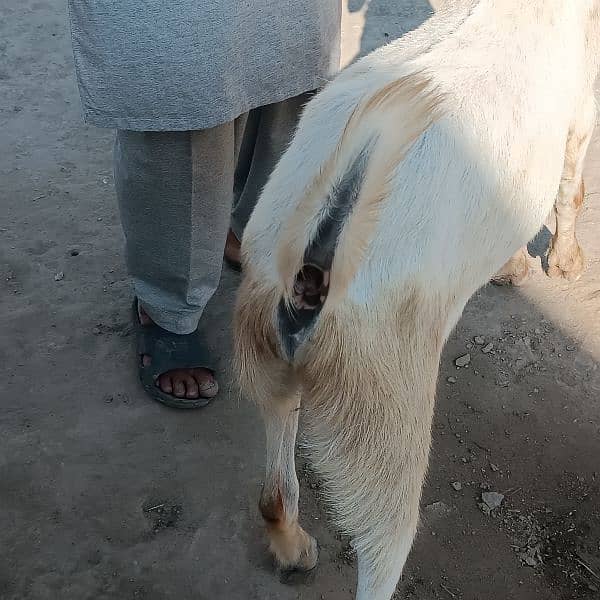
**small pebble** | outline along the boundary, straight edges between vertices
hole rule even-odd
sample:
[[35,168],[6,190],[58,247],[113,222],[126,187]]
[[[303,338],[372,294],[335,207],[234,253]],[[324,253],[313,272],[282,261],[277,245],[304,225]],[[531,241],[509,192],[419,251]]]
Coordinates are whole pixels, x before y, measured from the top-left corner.
[[493,347],[493,343],[489,343],[482,348],[482,352],[486,354],[492,351]]
[[447,378],[447,382],[453,384],[455,384],[457,381],[458,380],[454,377],[451,376]]
[[437,501],[425,506],[423,512],[424,517],[429,518],[429,519],[442,517],[450,513],[452,509],[442,501]]
[[480,345],[486,344],[485,343],[485,338],[482,336],[475,336],[474,339],[475,344]]
[[575,351],[575,346],[571,345],[567,345],[566,348],[566,350],[570,352]]
[[64,279],[64,271],[63,273],[62,271],[55,274],[54,279],[56,281],[60,281]]
[[496,492],[482,492],[481,496],[483,503],[490,509],[488,510],[493,510],[499,507],[502,503],[504,499],[504,495],[500,493]]
[[461,356],[455,359],[455,365],[460,368],[461,367],[466,367],[471,361],[471,356],[468,352],[467,354]]
[[451,485],[452,486],[454,490],[459,491],[462,489],[462,486],[460,482],[456,481],[454,482],[452,482]]
[[504,387],[508,387],[510,383],[510,381],[509,377],[507,373],[502,372],[498,374],[498,376],[495,382],[497,386]]

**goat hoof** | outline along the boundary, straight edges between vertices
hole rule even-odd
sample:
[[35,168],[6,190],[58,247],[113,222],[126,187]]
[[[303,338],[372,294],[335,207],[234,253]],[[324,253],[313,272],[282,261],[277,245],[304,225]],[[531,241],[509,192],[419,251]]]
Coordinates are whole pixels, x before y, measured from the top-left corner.
[[319,551],[318,548],[318,544],[315,538],[305,533],[306,538],[303,542],[303,546],[297,558],[293,563],[289,563],[284,566],[285,570],[290,571],[308,572],[313,570],[316,566],[318,562]]
[[523,255],[517,258],[514,257],[510,259],[498,273],[490,280],[492,284],[500,286],[521,286],[529,277],[530,272],[528,262],[526,257]]
[[302,529],[297,523],[293,527],[284,532],[277,534],[276,530],[271,538],[270,550],[276,561],[278,568],[282,571],[310,571],[316,566],[318,559],[318,545],[316,540]]
[[522,285],[529,277],[528,271],[524,273],[501,274],[494,276],[491,280],[491,284],[499,286],[514,286],[516,287]]
[[318,562],[319,552],[317,540],[311,536],[309,536],[310,540],[309,548],[305,556],[301,562],[301,569],[305,571],[309,571],[313,570],[316,566]]
[[584,258],[583,253],[580,247],[576,242],[566,247],[565,247],[553,240],[548,256],[548,276],[552,278],[563,278],[571,282],[577,281],[581,276],[584,270]]

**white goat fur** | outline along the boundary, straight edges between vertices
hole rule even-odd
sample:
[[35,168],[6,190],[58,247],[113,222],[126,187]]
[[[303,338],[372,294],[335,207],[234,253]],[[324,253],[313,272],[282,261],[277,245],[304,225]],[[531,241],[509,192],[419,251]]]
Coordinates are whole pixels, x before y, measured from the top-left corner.
[[[558,195],[568,207],[580,185],[583,160],[595,121],[594,85],[600,56],[600,0],[449,0],[417,30],[375,52],[345,70],[307,105],[292,143],[272,175],[249,222],[243,238],[244,278],[236,307],[235,346],[242,389],[261,406],[267,429],[267,476],[261,504],[268,526],[272,550],[282,566],[314,567],[317,547],[297,523],[298,482],[293,466],[300,394],[307,446],[314,465],[325,480],[337,524],[352,537],[359,561],[358,600],[389,600],[399,578],[417,528],[420,493],[427,465],[437,372],[442,347],[471,295],[538,231]],[[284,359],[277,337],[277,305],[282,298],[288,302],[307,247],[325,214],[326,199],[369,140],[373,140],[358,199],[339,236],[331,269],[329,292],[311,334],[291,361]]]

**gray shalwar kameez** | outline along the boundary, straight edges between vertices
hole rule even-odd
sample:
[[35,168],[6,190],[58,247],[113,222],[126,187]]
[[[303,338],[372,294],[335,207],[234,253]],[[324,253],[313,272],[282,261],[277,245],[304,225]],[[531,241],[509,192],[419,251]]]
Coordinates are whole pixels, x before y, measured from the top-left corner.
[[262,186],[288,142],[307,92],[321,87],[339,67],[341,0],[92,0],[69,0],[74,58],[85,119],[90,124],[118,129],[115,147],[115,182],[127,244],[127,260],[137,296],[152,318],[165,329],[184,334],[195,329],[204,308],[218,284],[226,235],[229,225],[240,236]]

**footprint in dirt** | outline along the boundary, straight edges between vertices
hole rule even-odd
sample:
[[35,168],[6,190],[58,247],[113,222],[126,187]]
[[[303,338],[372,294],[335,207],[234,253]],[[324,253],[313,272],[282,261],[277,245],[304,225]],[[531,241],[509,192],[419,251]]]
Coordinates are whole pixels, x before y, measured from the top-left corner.
[[164,501],[165,502],[149,503],[143,509],[144,514],[150,523],[154,534],[158,533],[162,530],[176,526],[182,514],[182,505],[180,504]]

